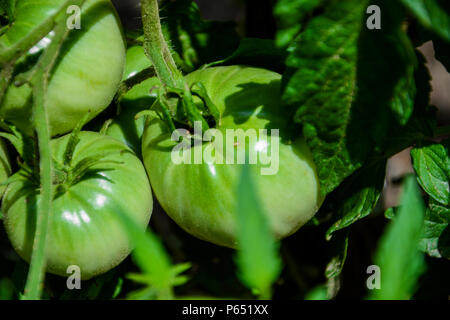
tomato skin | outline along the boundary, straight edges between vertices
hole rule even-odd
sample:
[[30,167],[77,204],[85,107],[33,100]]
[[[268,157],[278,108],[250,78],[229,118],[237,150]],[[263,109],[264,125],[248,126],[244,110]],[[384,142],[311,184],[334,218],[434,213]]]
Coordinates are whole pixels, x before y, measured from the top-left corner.
[[[136,115],[141,111],[149,109],[157,97],[157,90],[150,90],[160,85],[160,82],[157,77],[152,77],[134,86],[120,98],[120,113],[113,120],[109,126],[106,133],[109,136],[113,137],[127,145],[135,151],[137,155],[141,156],[141,140],[144,129],[145,121],[145,117],[135,118]],[[144,49],[140,46],[133,46],[127,49],[125,73],[123,80],[128,79],[137,73],[151,66],[149,59],[145,56]]]
[[[273,233],[279,240],[293,233],[314,216],[323,201],[319,191],[319,184],[314,163],[309,150],[302,138],[298,138],[290,144],[285,141],[286,133],[289,129],[285,110],[281,108],[280,87],[280,74],[263,69],[240,66],[216,67],[197,71],[185,76],[189,85],[201,81],[222,116],[221,124],[216,128],[225,134],[226,129],[280,129],[280,137],[275,139],[273,143],[279,143],[279,168],[277,173],[272,175],[261,175],[262,163],[250,165],[259,197],[266,212]],[[171,152],[177,142],[171,141],[171,134],[164,123],[157,117],[150,118],[144,131],[142,149],[144,162],[156,197],[168,215],[187,232],[199,238],[223,246],[237,248],[235,219],[234,215],[236,204],[236,186],[243,164],[219,164],[215,163],[189,164],[175,164],[171,158]],[[244,145],[235,145],[235,150],[243,149],[254,150],[256,145],[249,142]],[[204,143],[200,146],[192,147],[205,149],[210,143]],[[272,147],[269,139],[268,149]],[[263,137],[259,136],[257,144]]]
[[128,79],[144,69],[150,68],[152,64],[148,57],[146,55],[144,49],[141,45],[132,45],[127,49],[126,54],[126,63],[124,75],[123,80]]
[[[85,131],[80,134],[80,141],[75,150],[73,157],[74,164],[87,156],[93,156],[110,151],[103,159],[116,161],[112,163],[100,163],[95,165],[90,173],[53,200],[53,216],[47,237],[47,272],[67,277],[67,266],[76,265],[80,267],[82,279],[87,279],[105,272],[119,264],[132,250],[118,214],[126,214],[135,219],[145,229],[151,216],[153,202],[151,190],[143,165],[128,147],[110,137],[104,136],[98,133]],[[23,177],[9,185],[5,193],[2,205],[5,227],[9,238],[15,250],[24,260],[29,261],[31,256],[36,215],[36,205],[41,200],[35,183]],[[51,141],[53,157],[61,163],[69,135]],[[15,175],[20,176],[20,171]]]
[[123,96],[120,102],[120,113],[113,120],[107,129],[106,134],[124,143],[132,149],[137,155],[141,156],[141,141],[145,125],[145,117],[135,118],[138,113],[144,110],[148,110],[156,99],[156,90],[150,91],[151,88],[161,85],[159,81],[156,77],[152,77],[135,86]]
[[[91,120],[109,105],[113,98],[123,74],[125,62],[125,44],[119,19],[114,8],[109,0],[88,0],[83,7],[80,19],[81,29],[74,29],[65,41],[49,82],[46,100],[52,136],[61,134],[71,131],[89,110]],[[18,0],[17,5],[17,17],[10,29],[0,38],[0,46],[11,46],[22,38],[62,4],[64,0],[42,0],[38,2],[31,0]],[[17,87],[11,83],[0,107],[0,117],[11,122],[29,135],[31,132],[31,87],[27,84]]]

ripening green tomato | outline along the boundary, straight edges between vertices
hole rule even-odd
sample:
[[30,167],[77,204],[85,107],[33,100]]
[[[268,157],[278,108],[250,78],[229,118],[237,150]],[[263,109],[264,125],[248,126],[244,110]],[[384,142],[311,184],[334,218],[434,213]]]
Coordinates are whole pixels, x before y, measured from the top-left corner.
[[[109,0],[87,0],[81,11],[80,22],[80,29],[73,29],[65,41],[49,82],[46,100],[52,136],[71,131],[90,109],[90,120],[108,106],[112,100],[123,75],[125,60],[125,43],[119,19],[114,8]],[[16,6],[16,19],[6,33],[0,37],[0,47],[14,45],[62,4],[65,0],[18,0]],[[31,117],[31,87],[27,84],[17,87],[13,83],[8,89],[3,102],[0,106],[0,117],[10,121],[25,132],[30,133],[31,129],[30,121]],[[30,60],[33,53],[50,41],[51,34],[29,51],[28,60]],[[16,68],[22,72],[28,70],[31,66],[23,58]]]
[[[64,192],[57,193],[53,202],[53,214],[47,237],[47,272],[67,277],[66,269],[72,264],[80,267],[82,279],[87,279],[105,272],[118,265],[131,251],[130,243],[121,222],[119,215],[123,214],[135,219],[145,229],[150,219],[153,203],[151,190],[145,170],[141,162],[128,147],[114,139],[95,132],[80,132],[79,140],[72,159],[74,166],[84,158],[107,154],[102,159],[104,161],[93,166],[79,181],[68,185]],[[37,205],[41,199],[35,182],[19,171],[16,175],[19,179],[9,184],[6,190],[2,205],[5,227],[9,238],[16,252],[28,262],[32,252]],[[69,138],[69,134],[51,141],[53,157],[58,163],[63,163],[64,152]],[[59,176],[58,181],[64,181],[68,176]]]
[[145,69],[151,67],[151,62],[145,54],[144,48],[140,45],[133,45],[128,48],[126,52],[126,63],[124,75],[122,80],[128,79],[133,76]]
[[[126,144],[136,152],[140,157],[141,153],[141,140],[144,129],[145,120],[144,116],[135,120],[135,117],[140,111],[149,109],[157,97],[156,90],[151,90],[152,88],[161,85],[157,77],[152,77],[132,87],[120,100],[120,114],[114,118],[107,130],[106,134],[113,137]],[[145,56],[144,49],[140,46],[132,46],[127,50],[126,59],[126,64],[124,80],[128,79],[144,69],[151,66],[149,59]]]
[[[5,182],[10,175],[11,173],[11,169],[10,160],[8,155],[6,146],[5,142],[1,139],[0,140],[0,183],[1,183]],[[5,186],[0,186],[0,199],[2,198],[5,188]]]
[[[172,219],[187,232],[199,238],[222,246],[237,247],[235,216],[237,183],[243,164],[238,161],[237,154],[248,152],[248,164],[254,155],[263,160],[254,161],[250,166],[260,200],[265,211],[273,234],[280,239],[292,234],[314,216],[323,201],[319,191],[319,183],[314,163],[308,147],[301,137],[289,142],[289,130],[288,117],[280,98],[280,75],[268,70],[243,66],[212,67],[196,71],[185,77],[189,85],[198,82],[202,82],[221,115],[221,123],[215,127],[222,136],[222,147],[214,142],[219,141],[217,136],[209,142],[200,143],[187,150],[192,151],[190,161],[183,162],[173,156],[174,147],[180,145],[178,141],[173,141],[166,125],[157,117],[149,117],[142,140],[142,150],[144,163],[155,195],[163,208]],[[231,135],[228,139],[226,133],[230,129],[257,132],[256,139],[235,140]],[[230,157],[230,164],[221,164],[210,156],[220,154],[225,156],[225,152],[234,152],[234,158]],[[200,163],[194,164],[196,151],[203,159]],[[279,129],[278,137],[275,131],[260,132],[259,129]],[[272,162],[261,156],[272,157]],[[229,147],[222,148],[229,143]]]

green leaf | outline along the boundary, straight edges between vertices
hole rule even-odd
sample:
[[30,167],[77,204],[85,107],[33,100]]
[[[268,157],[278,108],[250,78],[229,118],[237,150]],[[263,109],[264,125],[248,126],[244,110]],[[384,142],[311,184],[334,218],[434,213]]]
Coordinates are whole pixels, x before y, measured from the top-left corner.
[[421,197],[420,192],[414,177],[411,176],[406,179],[400,206],[398,213],[389,224],[379,243],[375,257],[375,264],[380,267],[381,277],[381,289],[373,289],[369,297],[370,299],[385,300],[399,300],[410,299],[415,290],[418,278],[425,271],[425,266],[423,254],[418,250],[418,246],[423,227],[425,208]]
[[389,138],[385,140],[383,147],[385,156],[389,157],[410,146],[433,137],[435,133],[436,125],[436,108],[429,105],[431,87],[430,83],[431,77],[426,66],[426,60],[420,52],[416,51],[418,62],[417,69],[415,73],[416,95],[414,101],[414,110],[408,121],[405,125],[392,124],[385,130],[389,133]]
[[412,149],[411,154],[414,168],[418,176],[418,181],[421,187],[436,201],[447,207],[450,203],[450,194],[449,190],[450,172],[450,161],[448,147],[450,140],[445,141],[441,144],[435,143],[427,143]]
[[347,179],[331,194],[328,206],[334,212],[337,219],[328,230],[326,235],[329,240],[334,232],[347,227],[370,214],[377,203],[382,191],[384,184],[386,161],[383,160],[372,165],[368,165],[360,169]]
[[[436,258],[443,258],[450,259],[450,231],[448,226],[450,222],[450,208],[446,207],[432,199],[430,199],[426,210],[423,230],[419,244],[419,249],[426,253],[430,256]],[[393,219],[398,212],[398,208],[389,208],[385,213],[386,218]]]
[[278,245],[275,241],[274,237],[270,231],[266,215],[257,194],[250,169],[247,165],[243,167],[236,192],[237,198],[237,224],[238,246],[237,257],[236,261],[239,269],[239,276],[243,283],[250,288],[258,292],[261,297],[266,299],[270,298],[271,285],[276,280],[280,273],[281,269],[281,262],[278,250]]
[[323,4],[324,1],[320,0],[279,0],[276,4],[274,10],[274,15],[277,21],[277,27],[276,42],[277,46],[282,47],[287,46],[297,35],[300,31],[306,19],[311,16],[312,12]]
[[405,16],[404,8],[395,1],[373,0],[371,4],[378,5],[381,10],[381,30],[371,30],[365,27],[361,31],[358,49],[359,60],[358,67],[358,93],[352,113],[356,127],[350,132],[354,135],[363,134],[365,138],[359,137],[351,142],[356,145],[361,144],[361,139],[366,140],[366,144],[373,141],[376,150],[380,152],[388,146],[393,137],[392,130],[403,127],[409,122],[414,111],[414,103],[417,97],[417,85],[415,75],[420,71],[417,56],[413,46],[402,27]]
[[423,233],[418,247],[432,257],[440,258],[443,257],[450,260],[450,245],[449,236],[450,234],[448,226],[450,222],[450,208],[442,205],[431,199],[426,212]]
[[322,14],[311,19],[292,45],[286,62],[287,70],[283,76],[283,101],[298,108],[294,120],[302,125],[305,138],[312,151],[317,168],[323,195],[332,191],[346,178],[363,165],[370,154],[375,152],[383,154],[392,136],[389,131],[393,128],[405,126],[412,118],[416,96],[416,81],[415,76],[417,60],[413,47],[402,29],[404,10],[398,3],[373,0],[369,3],[381,6],[383,30],[369,30],[366,26],[366,11],[369,1],[334,1],[330,0]]
[[283,100],[287,103],[299,106],[295,120],[303,125],[303,133],[312,152],[318,169],[318,174],[321,184],[321,193],[326,194],[333,190],[342,180],[361,165],[360,159],[353,159],[347,148],[345,138],[350,118],[350,112],[356,89],[357,63],[357,47],[360,30],[363,24],[363,18],[368,1],[354,0],[350,1],[330,1],[326,7],[324,13],[311,19],[303,31],[295,40],[290,49],[290,54],[286,60],[287,70],[283,76],[284,89],[283,94]]
[[327,285],[327,299],[333,299],[337,295],[340,289],[341,285],[341,280],[340,276],[342,272],[347,255],[348,245],[348,240],[349,234],[348,229],[338,233],[330,242],[331,246],[330,250],[330,254],[331,258],[326,267],[325,272],[325,276],[327,279],[326,287]]
[[331,244],[331,259],[327,266],[325,271],[325,275],[327,279],[338,277],[341,273],[347,256],[348,242],[348,231],[342,232],[337,236],[332,239]]
[[283,72],[285,67],[285,60],[287,56],[287,50],[276,47],[274,41],[269,39],[245,38],[241,40],[238,48],[231,55],[224,59],[206,65],[203,67],[209,67],[219,65],[228,65],[243,64],[256,67],[264,68],[278,72]]
[[411,11],[424,27],[428,28],[432,30],[446,41],[450,42],[450,2],[446,0],[401,0],[404,5]]

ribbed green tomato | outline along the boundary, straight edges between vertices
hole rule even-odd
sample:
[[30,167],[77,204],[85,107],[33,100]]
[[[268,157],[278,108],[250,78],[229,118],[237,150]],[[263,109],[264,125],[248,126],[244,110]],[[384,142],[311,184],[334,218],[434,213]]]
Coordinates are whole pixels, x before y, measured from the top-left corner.
[[[116,266],[130,253],[131,249],[126,232],[121,224],[119,214],[125,214],[139,222],[143,230],[147,225],[151,215],[153,202],[151,190],[144,167],[140,161],[128,147],[116,140],[98,133],[85,131],[80,133],[80,141],[77,145],[71,161],[75,167],[83,158],[104,155],[103,162],[95,165],[77,182],[67,185],[66,191],[58,193],[53,201],[53,216],[47,239],[47,271],[62,276],[67,276],[66,269],[72,264],[80,267],[82,279],[87,279],[105,272]],[[16,252],[25,260],[29,262],[32,250],[36,215],[36,208],[40,198],[36,183],[21,172],[15,173],[19,179],[11,183],[7,188],[3,199],[2,208],[5,226],[8,236]],[[52,153],[57,162],[63,163],[64,152],[70,136],[66,135],[51,142]],[[58,176],[59,181],[64,181],[64,176]]]
[[[73,29],[65,41],[49,82],[46,100],[52,135],[62,134],[71,131],[90,109],[90,120],[107,107],[112,100],[123,75],[125,60],[125,44],[119,19],[114,8],[109,0],[87,0],[81,11],[80,22],[80,29]],[[46,18],[62,5],[65,0],[18,0],[16,6],[16,19],[6,33],[0,37],[0,47],[13,45],[19,41]],[[31,129],[30,123],[31,113],[31,87],[27,84],[17,87],[12,84],[8,89],[0,108],[0,117],[11,122],[24,131],[29,133]],[[23,59],[16,67],[16,71],[22,72],[28,70],[31,66]],[[51,34],[40,42],[41,47],[51,40]],[[37,45],[29,51],[28,62],[33,53],[39,49]]]
[[[185,77],[189,85],[198,82],[203,82],[209,96],[220,111],[221,121],[215,128],[225,136],[228,129],[256,129],[279,129],[279,138],[273,133],[270,138],[263,133],[258,135],[257,140],[249,140],[239,143],[231,142],[231,148],[220,152],[236,152],[248,150],[249,160],[252,155],[271,154],[274,162],[278,153],[278,170],[273,170],[271,174],[263,175],[261,169],[269,167],[260,161],[250,166],[259,196],[266,213],[272,231],[277,238],[283,238],[293,233],[314,216],[323,201],[319,191],[319,184],[314,163],[308,147],[301,137],[289,143],[289,128],[287,111],[281,102],[280,91],[281,75],[268,70],[243,66],[229,66],[227,67],[216,67],[195,71]],[[189,233],[199,238],[222,246],[237,247],[235,217],[237,181],[243,165],[235,158],[232,164],[221,164],[204,158],[201,164],[176,163],[172,159],[171,154],[178,142],[173,141],[166,125],[157,116],[148,119],[144,133],[142,148],[144,162],[156,197],[169,216],[180,226]],[[204,142],[191,148],[193,155],[199,147],[204,155],[219,151],[212,142]],[[223,139],[225,146],[230,139]],[[279,151],[272,147],[279,146]]]

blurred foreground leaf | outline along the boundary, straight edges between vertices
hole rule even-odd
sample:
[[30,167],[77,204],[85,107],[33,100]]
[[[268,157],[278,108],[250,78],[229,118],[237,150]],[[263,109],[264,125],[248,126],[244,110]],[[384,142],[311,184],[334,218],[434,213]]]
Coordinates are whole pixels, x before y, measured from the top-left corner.
[[173,287],[179,285],[183,284],[187,281],[187,277],[179,275],[191,267],[189,264],[172,265],[169,256],[158,237],[148,229],[144,232],[137,222],[126,215],[121,215],[120,217],[126,230],[135,248],[132,254],[134,260],[141,270],[142,274],[129,274],[129,278],[134,281],[145,285],[146,287],[136,292],[130,293],[130,298],[135,299],[173,299]]
[[403,194],[398,212],[388,226],[387,230],[381,239],[375,257],[375,264],[380,268],[381,276],[381,288],[372,290],[369,299],[384,300],[401,300],[410,299],[416,288],[417,281],[419,277],[425,270],[425,266],[423,254],[417,249],[423,226],[425,208],[420,194],[419,189],[414,177],[411,176],[406,179]]
[[236,192],[237,196],[237,220],[239,249],[237,252],[237,263],[239,270],[239,277],[244,284],[255,291],[262,299],[269,299],[271,296],[271,287],[278,277],[281,270],[281,261],[278,250],[278,244],[270,231],[266,215],[257,194],[254,183],[252,179],[250,168],[246,165],[244,165],[242,171]]

